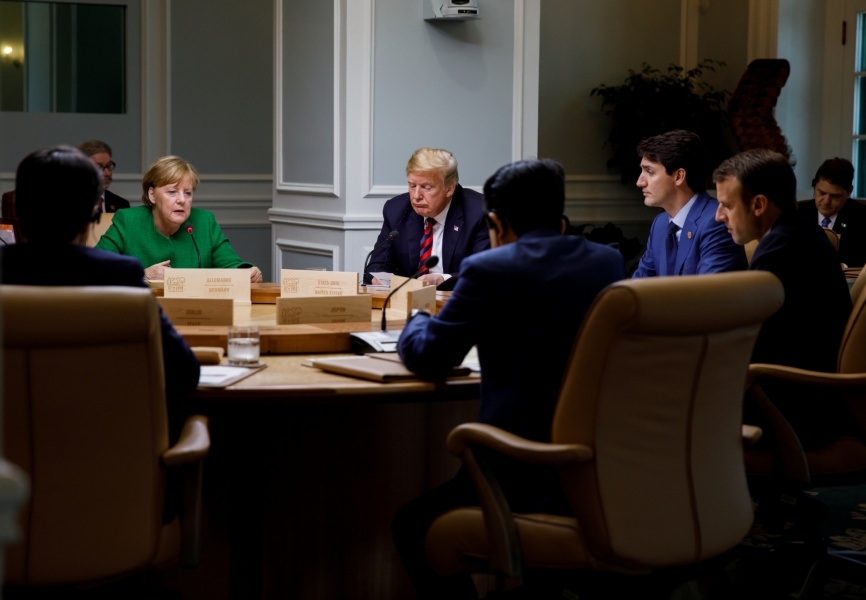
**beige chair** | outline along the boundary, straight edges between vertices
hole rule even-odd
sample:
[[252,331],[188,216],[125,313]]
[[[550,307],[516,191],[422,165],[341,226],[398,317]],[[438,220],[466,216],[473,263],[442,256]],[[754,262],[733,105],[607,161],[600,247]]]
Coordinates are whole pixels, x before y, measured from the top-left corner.
[[[844,332],[838,355],[836,373],[816,372],[776,365],[752,364],[749,369],[750,384],[757,386],[749,391],[761,405],[779,447],[772,449],[750,449],[746,454],[746,462],[749,473],[758,476],[780,474],[790,481],[805,485],[814,484],[826,485],[855,478],[866,482],[866,294],[858,294]],[[853,427],[851,433],[842,436],[826,445],[803,452],[796,434],[788,423],[760,391],[760,384],[772,380],[786,381],[819,386],[815,388],[800,387],[804,395],[813,395],[816,407],[821,405],[823,391],[840,391]]]
[[860,295],[862,290],[866,287],[866,268],[861,268],[856,278],[850,287],[850,291],[852,303],[856,303]]
[[[532,442],[485,424],[462,424],[449,434],[448,450],[461,457],[478,490],[481,506],[453,510],[436,519],[427,533],[426,549],[429,562],[440,575],[489,570],[505,578],[505,586],[519,579],[524,569],[589,570],[641,575],[665,567],[697,563],[725,552],[741,542],[754,520],[743,464],[742,438],[756,439],[761,431],[741,425],[743,389],[752,348],[762,321],[781,307],[784,295],[780,281],[768,272],[746,271],[713,275],[632,280],[615,283],[600,293],[585,319],[573,350],[553,422],[551,443]],[[497,452],[529,463],[558,466],[573,515],[512,514],[485,465],[484,452]]]
[[[5,583],[17,586],[69,585],[99,582],[175,561],[182,556],[184,564],[194,565],[198,560],[201,465],[210,445],[207,420],[200,416],[188,417],[179,441],[169,448],[160,324],[155,300],[149,289],[124,287],[41,287],[0,285],[3,349],[3,437],[5,457],[30,475],[32,495],[21,514],[22,540],[8,548],[4,573]],[[177,471],[184,505],[166,510],[168,470]]]

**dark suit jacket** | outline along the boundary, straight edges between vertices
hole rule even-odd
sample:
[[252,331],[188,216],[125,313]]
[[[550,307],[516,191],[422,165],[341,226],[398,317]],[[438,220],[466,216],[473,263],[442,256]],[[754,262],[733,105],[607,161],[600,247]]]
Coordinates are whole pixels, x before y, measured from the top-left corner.
[[473,345],[477,345],[482,377],[479,421],[495,425],[527,438],[542,441],[549,441],[553,413],[566,364],[578,330],[586,312],[600,290],[625,276],[623,258],[617,250],[579,237],[563,235],[551,230],[536,230],[520,237],[516,242],[475,254],[464,260],[458,281],[449,300],[435,318],[419,314],[408,322],[398,342],[398,350],[408,368],[415,372],[434,377],[444,375],[450,367],[460,363]]
[[[412,209],[409,193],[405,193],[389,199],[383,207],[383,227],[376,242],[365,278],[366,283],[370,283],[372,272],[388,272],[406,277],[413,275],[418,270],[420,241],[423,233],[424,219]],[[484,218],[485,213],[481,194],[457,185],[443,229],[442,255],[439,260],[443,273],[451,274],[453,279],[459,272],[463,258],[490,247],[488,231]],[[457,281],[448,280],[439,287],[450,289]],[[395,240],[388,242],[389,234],[395,230],[400,232]]]
[[115,194],[109,190],[105,190],[104,194],[105,198],[105,212],[112,213],[124,208],[129,208],[130,204],[127,200]]
[[[17,212],[15,206],[15,190],[2,193],[2,208],[0,212],[3,218],[17,218]],[[120,209],[129,207],[130,203],[123,198],[113,193],[109,190],[105,190],[105,204],[106,208],[105,212],[113,213]]]
[[646,249],[633,276],[635,278],[670,275],[684,275],[703,274],[739,270],[745,270],[748,265],[743,247],[734,243],[724,224],[715,221],[715,214],[719,202],[704,192],[699,194],[690,210],[682,230],[678,244],[675,271],[668,274],[666,259],[665,240],[670,219],[666,212],[660,213],[654,220],[651,226]]
[[[844,263],[849,267],[862,267],[866,262],[866,207],[853,199],[848,199],[839,212],[832,229],[839,234],[839,248],[837,253],[838,261]],[[803,220],[809,224],[819,224],[818,211],[814,200],[798,202],[798,211]]]
[[[142,266],[137,259],[75,244],[48,245],[34,244],[17,244],[0,247],[0,283],[7,284],[47,286],[118,286],[147,287]],[[161,328],[167,397],[180,396],[195,389],[198,382],[200,369],[198,361],[183,338],[177,333],[170,322],[160,309]],[[101,368],[110,368],[109,364]]]
[[[852,308],[850,295],[844,274],[829,242],[817,224],[808,225],[800,222],[796,214],[779,219],[757,245],[749,269],[770,271],[783,283],[785,298],[782,308],[763,323],[753,353],[752,362],[770,363],[821,371],[835,371],[842,336]],[[838,399],[798,386],[765,386],[767,392],[796,430],[804,446],[813,447],[831,438],[847,421]]]

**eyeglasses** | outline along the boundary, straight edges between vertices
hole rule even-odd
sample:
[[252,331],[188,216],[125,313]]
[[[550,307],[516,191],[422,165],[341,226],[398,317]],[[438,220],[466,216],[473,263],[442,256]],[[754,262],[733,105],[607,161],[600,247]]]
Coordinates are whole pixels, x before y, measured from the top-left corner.
[[111,162],[105,165],[99,164],[100,163],[95,163],[100,169],[101,170],[109,170],[107,171],[112,172],[114,171],[116,167],[116,163],[112,160]]

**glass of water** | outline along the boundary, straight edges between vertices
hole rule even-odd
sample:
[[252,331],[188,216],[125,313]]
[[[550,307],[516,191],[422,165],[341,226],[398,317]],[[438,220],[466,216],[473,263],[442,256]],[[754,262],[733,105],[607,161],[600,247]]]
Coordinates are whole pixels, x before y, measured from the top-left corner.
[[258,326],[252,325],[244,326],[231,326],[228,330],[227,355],[229,364],[241,366],[247,365],[258,364],[260,357],[260,336]]

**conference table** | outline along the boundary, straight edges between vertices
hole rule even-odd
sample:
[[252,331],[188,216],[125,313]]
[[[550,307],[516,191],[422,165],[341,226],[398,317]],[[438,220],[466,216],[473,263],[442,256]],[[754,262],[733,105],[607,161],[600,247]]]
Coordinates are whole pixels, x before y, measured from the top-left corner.
[[[415,594],[390,541],[390,522],[399,506],[451,477],[460,463],[444,449],[445,438],[454,425],[477,418],[480,377],[476,374],[435,382],[420,380],[382,383],[333,374],[308,366],[311,359],[345,353],[262,354],[266,367],[224,389],[200,388],[189,398],[190,410],[209,415],[213,448],[204,465],[204,531],[201,567],[175,573],[185,598],[266,598],[321,599],[411,598]],[[275,326],[275,305],[265,301],[235,308],[235,323],[246,321],[266,329],[302,326]],[[177,328],[195,346],[197,341],[215,341],[195,328]],[[378,325],[382,310],[374,309],[369,328]],[[338,338],[349,333],[330,331]]]

